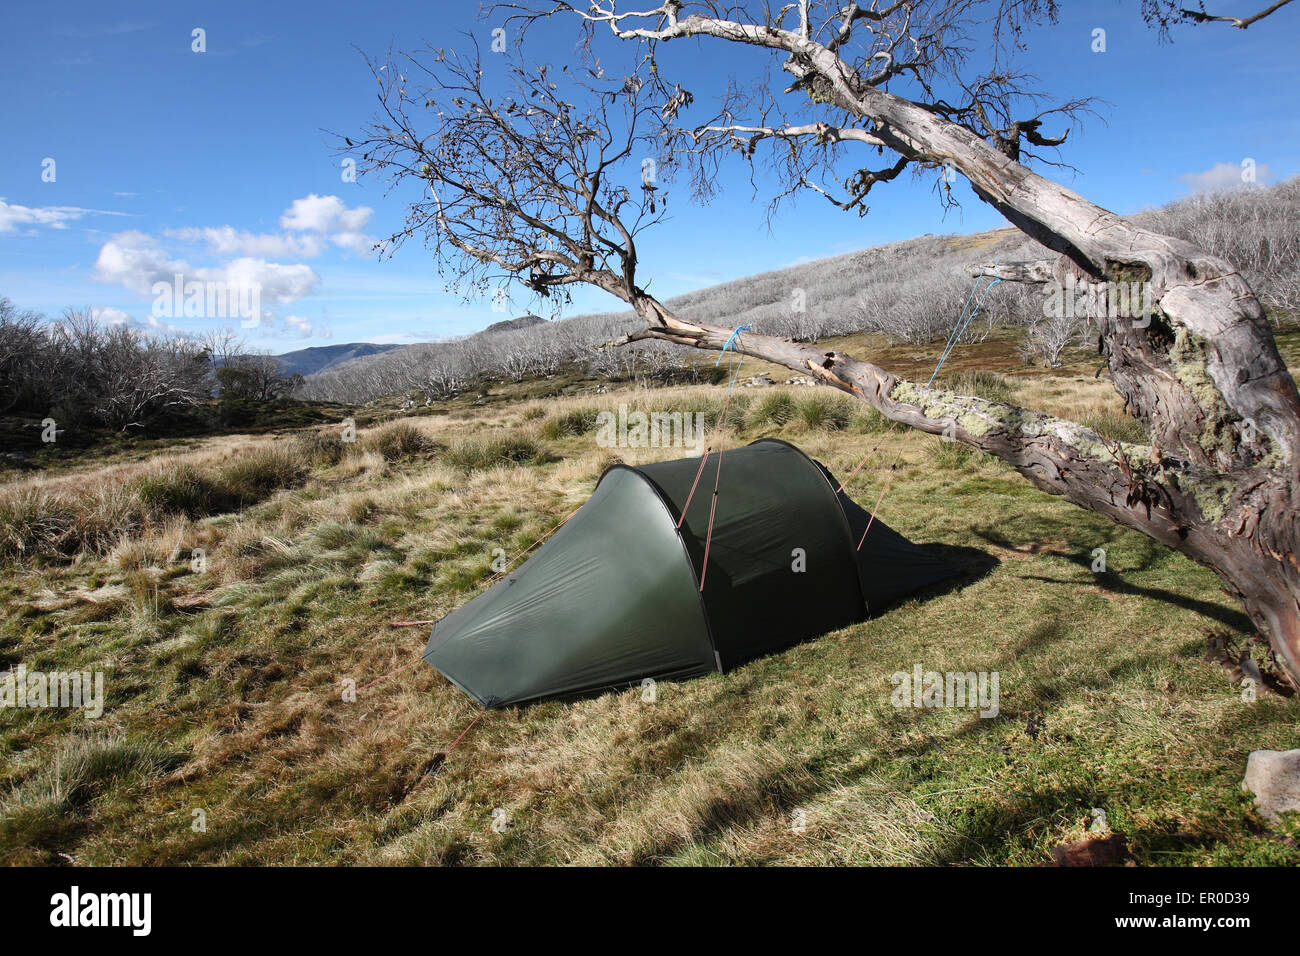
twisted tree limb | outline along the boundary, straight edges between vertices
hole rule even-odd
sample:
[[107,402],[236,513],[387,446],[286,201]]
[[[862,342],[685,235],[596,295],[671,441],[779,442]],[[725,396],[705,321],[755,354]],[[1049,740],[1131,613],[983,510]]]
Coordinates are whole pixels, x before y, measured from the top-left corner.
[[[924,431],[942,432],[1006,460],[1039,487],[1111,517],[1213,568],[1270,641],[1291,683],[1300,690],[1300,429],[1300,395],[1280,356],[1259,300],[1235,268],[1181,240],[1146,231],[1026,167],[969,127],[881,87],[802,27],[787,30],[779,17],[751,23],[703,13],[680,17],[677,3],[640,13],[617,13],[612,2],[578,14],[622,39],[655,42],[705,36],[787,54],[783,68],[835,109],[871,121],[871,133],[897,153],[956,168],[980,197],[1028,235],[1061,255],[1056,261],[998,266],[992,273],[1007,280],[1061,281],[1072,276],[1087,283],[1143,283],[1154,308],[1141,316],[1097,315],[1100,340],[1116,389],[1154,438],[1145,464],[1110,449],[1077,425],[967,397],[940,395],[860,360],[788,341],[742,334],[740,351],[809,373],[872,404],[888,417]],[[718,349],[730,331],[683,322],[636,294],[625,297],[647,322],[645,336]]]

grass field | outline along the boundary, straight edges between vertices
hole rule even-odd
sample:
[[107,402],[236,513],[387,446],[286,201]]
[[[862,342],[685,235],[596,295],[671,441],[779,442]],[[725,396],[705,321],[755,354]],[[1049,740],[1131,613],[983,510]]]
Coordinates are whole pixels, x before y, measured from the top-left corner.
[[[1300,864],[1297,820],[1271,833],[1239,786],[1249,751],[1300,747],[1300,701],[1264,691],[1248,702],[1228,669],[1205,659],[1208,631],[1242,642],[1250,626],[1211,572],[1100,517],[1038,492],[1005,465],[916,433],[893,431],[877,416],[822,387],[736,390],[727,444],[780,434],[845,476],[874,447],[877,453],[849,487],[868,508],[880,493],[885,464],[902,456],[880,518],[967,571],[956,587],[918,596],[874,618],[723,675],[660,685],[653,703],[638,688],[485,713],[448,753],[480,709],[418,658],[428,630],[392,622],[439,617],[469,600],[488,578],[494,548],[522,551],[584,501],[614,453],[630,463],[683,455],[679,449],[600,449],[589,425],[597,410],[629,405],[720,413],[726,385],[531,397],[521,385],[360,430],[356,443],[340,443],[338,427],[190,440],[174,451],[96,459],[0,484],[0,668],[103,670],[108,702],[98,721],[67,710],[0,710],[0,863],[789,864],[1039,864],[1093,826],[1123,833],[1138,864]],[[1053,372],[1024,367],[997,341],[958,353],[950,369],[967,385],[1140,441],[1092,356]],[[931,671],[998,671],[1001,713],[985,721],[969,710],[895,709],[890,676],[919,664]],[[933,366],[937,348],[890,349],[886,364],[906,374]],[[341,699],[346,679],[360,686],[355,703]],[[1092,572],[1096,548],[1106,550],[1106,572]]]

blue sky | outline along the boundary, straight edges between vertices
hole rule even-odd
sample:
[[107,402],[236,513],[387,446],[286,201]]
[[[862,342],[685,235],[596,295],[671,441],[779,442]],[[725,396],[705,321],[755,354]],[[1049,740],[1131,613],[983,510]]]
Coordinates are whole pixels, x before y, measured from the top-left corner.
[[[7,6],[0,35],[0,70],[6,95],[0,110],[0,295],[53,316],[67,306],[96,307],[107,320],[193,333],[213,327],[213,319],[157,316],[150,280],[183,268],[190,277],[259,281],[266,319],[241,333],[254,345],[275,352],[348,341],[401,342],[464,335],[502,317],[487,300],[466,304],[436,275],[430,254],[416,243],[379,262],[367,252],[368,242],[398,226],[405,205],[376,181],[345,182],[326,131],[353,134],[372,116],[375,86],[360,55],[433,44],[457,49],[471,31],[487,51],[495,23],[478,20],[478,2],[402,3],[45,3]],[[1056,99],[1091,95],[1107,101],[1060,155],[1081,172],[1053,173],[1094,201],[1123,214],[1235,180],[1243,159],[1254,159],[1260,181],[1276,181],[1299,173],[1300,9],[1287,8],[1245,32],[1218,26],[1182,29],[1167,46],[1140,22],[1136,0],[1096,0],[1069,6],[1060,24],[1031,34],[1022,63]],[[943,215],[928,181],[902,180],[873,192],[870,215],[845,214],[811,194],[786,207],[768,226],[765,196],[756,201],[743,168],[728,166],[722,195],[706,208],[676,201],[672,218],[643,240],[641,256],[653,292],[666,297],[752,273],[930,232],[971,232],[1004,224],[960,185],[963,209]],[[673,44],[674,72],[703,101],[717,94],[729,76],[750,76],[767,54],[704,40]],[[525,56],[558,65],[572,58],[572,44],[560,30],[531,37]],[[594,290],[580,292],[566,314],[620,308],[618,301]],[[1091,51],[1096,28],[1106,29],[1106,53]],[[205,30],[206,53],[192,51],[194,28]],[[530,302],[517,292],[511,314],[524,312]]]

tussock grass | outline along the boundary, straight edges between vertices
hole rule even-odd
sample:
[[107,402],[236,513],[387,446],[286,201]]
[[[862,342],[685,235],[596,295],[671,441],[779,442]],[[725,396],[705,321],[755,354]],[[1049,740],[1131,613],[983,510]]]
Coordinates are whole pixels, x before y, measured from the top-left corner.
[[850,400],[842,395],[828,392],[824,394],[818,392],[799,399],[796,403],[796,413],[797,419],[805,429],[838,431],[848,427],[853,410]]
[[82,552],[104,554],[124,537],[136,535],[177,515],[191,517],[236,510],[262,500],[278,490],[301,482],[308,468],[290,447],[272,445],[253,448],[226,461],[172,459],[155,465],[124,469],[98,480],[78,478],[47,484],[31,481],[0,486],[0,557],[69,556]]
[[454,446],[447,456],[450,463],[467,471],[481,471],[505,464],[523,464],[539,462],[546,454],[544,447],[533,439],[523,435],[511,435],[482,439],[467,439]]
[[[1211,572],[1105,519],[1038,492],[1004,466],[917,432],[890,429],[853,403],[847,426],[823,409],[812,428],[795,413],[781,425],[760,408],[810,399],[807,388],[736,392],[743,416],[725,447],[777,428],[844,479],[873,447],[875,456],[847,488],[868,509],[899,462],[877,518],[969,572],[956,588],[916,597],[863,621],[727,674],[659,684],[652,704],[639,687],[487,713],[446,759],[439,758],[479,712],[466,695],[417,660],[427,630],[388,627],[393,621],[440,618],[483,591],[496,547],[514,557],[583,503],[612,454],[636,464],[688,454],[679,448],[598,448],[591,433],[546,437],[545,422],[575,411],[629,408],[721,411],[724,384],[572,395],[525,406],[497,404],[411,423],[442,451],[387,460],[366,431],[345,451],[306,455],[286,437],[306,475],[262,499],[219,514],[171,514],[72,562],[21,562],[0,579],[0,665],[104,667],[109,732],[88,746],[84,716],[56,711],[11,711],[0,727],[0,863],[46,863],[63,851],[85,864],[971,864],[1042,864],[1053,846],[1081,837],[1096,806],[1144,864],[1300,864],[1300,850],[1267,834],[1239,787],[1248,751],[1293,747],[1300,703],[1265,694],[1247,704],[1226,671],[1204,661],[1204,627],[1244,638],[1250,627]],[[931,671],[998,671],[1002,695],[999,716],[983,720],[964,710],[894,708],[891,675],[919,663]],[[276,443],[223,438],[171,459],[82,471],[38,490],[133,488],[135,476],[185,460],[203,474]],[[1025,404],[1060,414],[1119,413],[1092,371],[1007,377]],[[152,492],[167,507],[200,507],[202,499],[179,478]],[[208,832],[192,832],[178,808],[208,810]],[[54,756],[79,745],[110,754],[80,762]],[[363,687],[354,705],[339,699],[342,679]],[[1091,553],[1106,549],[1108,572],[1093,574]],[[507,812],[505,833],[491,829],[496,808]],[[191,566],[195,548],[206,553],[206,569]]]
[[1104,437],[1112,440],[1140,444],[1150,443],[1151,435],[1139,420],[1126,415],[1102,412],[1081,416],[1078,423]]
[[[720,388],[691,390],[694,394],[689,393],[681,399],[667,403],[659,409],[671,412],[681,411],[684,415],[699,413],[706,432],[711,432],[719,427],[720,421],[724,428],[739,432],[744,432],[749,409],[753,400],[747,392],[734,390],[729,402],[725,396],[725,385]],[[701,391],[708,397],[697,397]]]
[[307,429],[296,434],[294,439],[299,453],[305,461],[316,467],[337,465],[344,457],[347,451],[348,445],[342,441],[339,429]]
[[938,467],[948,469],[961,469],[972,463],[982,461],[994,461],[993,457],[985,454],[965,444],[955,441],[945,441],[939,438],[930,447],[929,456],[931,461]]
[[793,396],[787,390],[775,390],[756,401],[748,419],[748,428],[759,429],[770,426],[779,428],[785,426],[794,419],[798,411],[798,404]]
[[1018,388],[1010,379],[998,373],[980,370],[969,370],[946,376],[940,376],[936,382],[937,386],[961,395],[976,396],[987,400],[1006,403],[1017,403]]
[[553,440],[584,435],[596,428],[600,409],[593,407],[585,407],[570,410],[547,418],[542,424],[540,433],[543,438]]
[[396,461],[430,453],[438,447],[421,429],[409,422],[394,422],[367,433],[361,440],[361,447],[365,450],[375,452],[387,461]]
[[873,407],[863,405],[862,409],[853,414],[850,420],[850,426],[860,432],[871,434],[876,434],[903,427],[893,422]]
[[[214,451],[167,457],[137,465],[114,466],[85,476],[75,473],[55,481],[25,480],[0,485],[0,558],[71,557],[81,553],[104,554],[125,541],[152,532],[178,517],[192,520],[243,509],[266,500],[279,491],[300,485],[314,470],[335,466],[350,467],[353,474],[382,470],[383,464],[433,454],[442,446],[412,422],[398,421],[362,433],[355,443],[342,442],[338,429],[306,429],[289,438],[249,444],[214,441]],[[483,468],[502,460],[525,460],[537,453],[535,449],[522,457],[513,438],[503,438],[484,450]]]
[[94,734],[74,736],[60,740],[47,761],[0,798],[0,840],[33,841],[53,836],[66,827],[68,816],[114,785],[155,776],[177,766],[184,755],[153,742],[127,739],[119,735]]

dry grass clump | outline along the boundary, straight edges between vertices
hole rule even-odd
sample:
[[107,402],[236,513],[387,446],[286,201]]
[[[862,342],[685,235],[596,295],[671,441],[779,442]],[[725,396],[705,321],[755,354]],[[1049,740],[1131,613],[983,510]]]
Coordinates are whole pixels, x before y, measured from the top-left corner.
[[1018,388],[1010,379],[997,373],[983,370],[969,370],[938,378],[936,386],[953,392],[960,395],[975,396],[991,401],[1006,403],[1013,403],[1017,401]]
[[411,422],[400,421],[389,424],[367,433],[359,442],[363,450],[372,451],[378,454],[386,461],[395,461],[425,455],[437,450],[440,446]]
[[0,486],[0,558],[31,556],[70,556],[85,552],[103,554],[115,546],[122,537],[137,535],[178,515],[193,518],[237,510],[268,498],[274,491],[299,483],[308,473],[308,466],[290,445],[267,445],[240,452],[231,460],[173,458],[144,466],[79,477],[54,484],[29,482]]
[[1079,424],[1110,440],[1144,445],[1152,440],[1150,434],[1140,421],[1127,415],[1104,412],[1096,412],[1080,417]]
[[581,407],[559,413],[546,419],[541,426],[541,434],[543,438],[554,440],[566,437],[583,435],[595,429],[601,409],[594,407]]
[[66,823],[65,816],[117,782],[159,774],[178,765],[183,755],[152,742],[126,739],[120,736],[98,734],[65,738],[60,741],[49,760],[0,799],[0,839],[33,841],[52,835]]
[[482,439],[467,439],[454,446],[448,454],[448,458],[451,463],[466,471],[483,471],[500,465],[515,464],[538,464],[546,458],[544,446],[526,435],[515,434]]
[[296,449],[304,461],[316,467],[327,467],[339,464],[345,456],[349,445],[343,441],[338,429],[305,429],[294,436]]
[[[363,434],[357,442],[344,442],[336,429],[309,429],[285,439],[246,446],[225,442],[213,450],[73,475],[53,482],[27,481],[0,485],[0,559],[39,556],[74,556],[81,553],[106,554],[125,540],[146,535],[178,517],[191,520],[237,511],[266,500],[278,491],[300,485],[314,470],[348,463],[354,466],[345,478],[382,468],[385,463],[431,454],[443,447],[411,422],[394,422]],[[465,451],[468,458],[482,458],[484,468],[503,461],[532,461],[540,453],[535,445],[504,438],[475,452]]]

